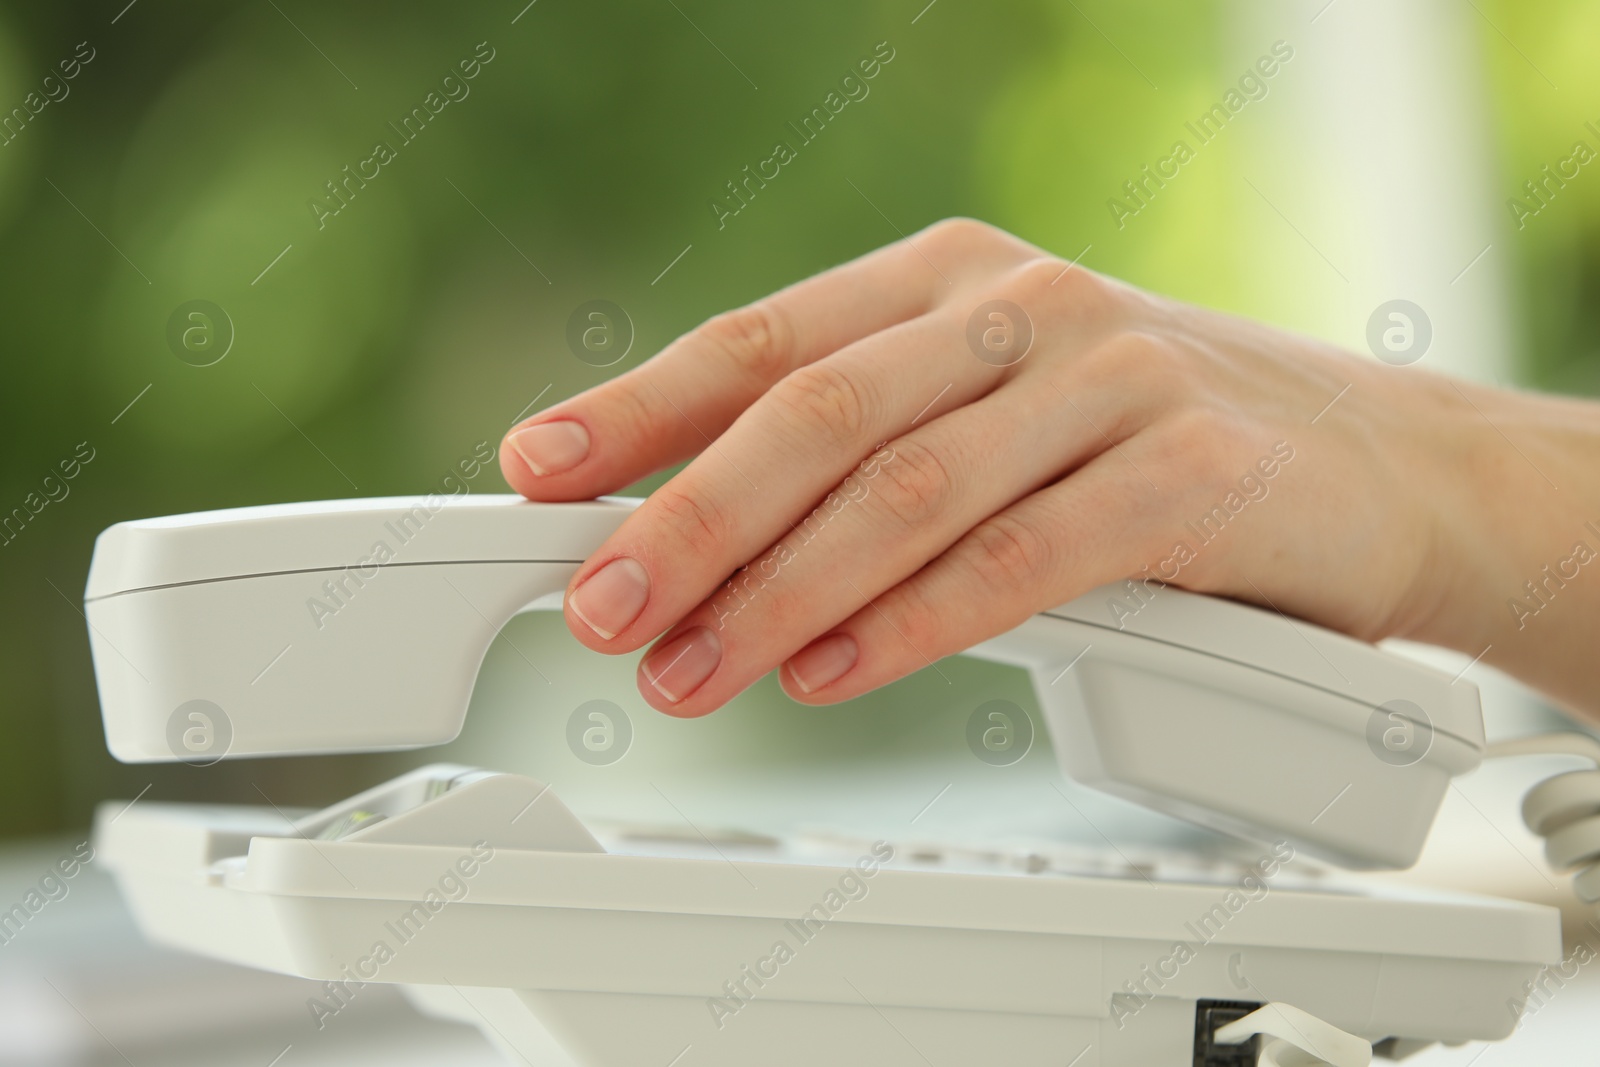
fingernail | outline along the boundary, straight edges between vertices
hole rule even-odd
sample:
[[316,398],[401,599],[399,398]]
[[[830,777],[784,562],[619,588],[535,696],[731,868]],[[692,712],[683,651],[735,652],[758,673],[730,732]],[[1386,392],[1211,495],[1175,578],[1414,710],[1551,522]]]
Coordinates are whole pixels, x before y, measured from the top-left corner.
[[671,703],[678,703],[701,685],[717,667],[721,656],[720,639],[707,627],[696,627],[680,635],[657,650],[645,659],[641,669],[646,679]]
[[536,475],[543,476],[561,473],[575,467],[587,457],[590,447],[590,437],[587,430],[579,423],[571,420],[560,420],[530,426],[510,434],[508,440],[516,452]]
[[824,637],[807,646],[787,661],[788,673],[800,690],[807,695],[837,680],[855,664],[858,658],[858,644],[852,636],[840,633]]
[[607,564],[584,581],[566,600],[574,614],[604,639],[610,640],[632,623],[642,611],[649,596],[649,577],[644,567],[634,558],[620,557]]

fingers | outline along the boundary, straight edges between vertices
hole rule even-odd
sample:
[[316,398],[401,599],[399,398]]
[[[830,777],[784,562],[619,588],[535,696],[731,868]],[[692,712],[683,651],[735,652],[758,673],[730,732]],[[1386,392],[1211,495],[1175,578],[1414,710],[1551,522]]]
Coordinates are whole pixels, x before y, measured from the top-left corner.
[[[882,448],[771,548],[690,611],[642,661],[639,680],[646,699],[659,709],[686,716],[703,714],[718,707],[821,634],[856,614],[872,597],[910,577],[978,523],[1107,447],[1102,436],[1052,391],[1017,382],[943,416]],[[844,647],[834,641],[812,655],[833,655]]]
[[[575,576],[567,603],[572,630],[589,648],[616,653],[638,648],[698,606],[729,574],[786,535],[878,444],[984,396],[1000,382],[1034,373],[1018,365],[997,367],[976,356],[968,336],[968,302],[964,299],[866,338],[789,375],[750,406],[712,446],[639,508]],[[1070,294],[1036,318],[1059,358],[1071,358],[1113,322],[1097,283],[1074,281]],[[998,291],[1047,308],[1043,293],[1063,273],[1058,263],[1031,257],[1001,273],[990,263],[969,297],[974,301]],[[1119,355],[1116,370],[1129,361]]]
[[804,703],[827,704],[855,697],[1015,627],[1032,614],[1066,602],[1099,585],[1133,574],[1171,548],[1171,525],[1162,521],[1167,509],[1154,506],[1156,493],[1132,464],[1150,460],[1125,442],[1120,451],[1107,449],[1070,476],[981,522],[938,558],[793,655],[780,669],[780,681],[788,695]]
[[[973,358],[945,317],[926,316],[886,330],[791,375],[760,399],[709,449],[641,505],[575,576],[567,606],[582,625],[573,631],[590,646],[616,652],[640,647],[696,607],[736,569],[792,530],[874,448],[919,420],[924,423],[989,391],[1000,372]],[[615,595],[611,578],[622,569],[642,579],[624,596]]]
[[678,340],[639,367],[525,420],[509,432],[500,454],[507,483],[524,495],[541,500],[585,499],[621,488],[703,450],[778,379],[853,342],[925,312],[946,284],[904,243],[887,247],[799,283],[744,308],[715,317]]

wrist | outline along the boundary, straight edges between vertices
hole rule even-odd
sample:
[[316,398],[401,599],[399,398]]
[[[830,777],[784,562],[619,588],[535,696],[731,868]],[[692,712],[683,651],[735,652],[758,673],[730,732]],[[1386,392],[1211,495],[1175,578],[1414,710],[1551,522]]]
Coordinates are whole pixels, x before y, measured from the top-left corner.
[[1600,464],[1600,405],[1444,380],[1445,396],[1455,402],[1442,411],[1431,436],[1435,451],[1419,495],[1431,501],[1435,545],[1421,593],[1429,607],[1415,636],[1494,664],[1573,707],[1600,710],[1592,655],[1600,625]]

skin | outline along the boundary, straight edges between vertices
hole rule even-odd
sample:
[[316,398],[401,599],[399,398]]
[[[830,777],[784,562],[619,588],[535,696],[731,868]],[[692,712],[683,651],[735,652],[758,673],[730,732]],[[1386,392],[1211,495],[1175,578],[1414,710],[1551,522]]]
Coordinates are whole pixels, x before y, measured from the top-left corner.
[[[1600,563],[1574,559],[1579,542],[1600,553],[1600,405],[1494,389],[1352,354],[1318,341],[1144,292],[1066,262],[987,224],[955,218],[705,323],[635,369],[514,426],[499,454],[509,485],[535,501],[589,500],[691,457],[577,572],[567,593],[566,622],[583,645],[610,655],[644,649],[638,687],[651,706],[678,717],[708,714],[774,668],[792,699],[814,705],[847,700],[980,642],[1106,582],[1155,572],[1176,586],[1265,606],[1372,642],[1392,635],[1449,647],[1509,671],[1572,710],[1600,720]],[[976,357],[967,326],[979,305],[996,298],[1022,307],[1035,332],[1024,356]],[[1190,526],[1232,495],[1247,502],[1213,541],[1201,542]],[[1193,549],[1173,575],[1176,544]]]

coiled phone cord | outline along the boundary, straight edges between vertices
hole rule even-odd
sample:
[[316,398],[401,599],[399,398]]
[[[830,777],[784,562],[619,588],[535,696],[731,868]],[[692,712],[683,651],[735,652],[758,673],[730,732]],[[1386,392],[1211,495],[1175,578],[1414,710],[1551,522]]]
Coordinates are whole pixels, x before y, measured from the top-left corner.
[[1504,741],[1487,746],[1486,759],[1530,755],[1571,755],[1592,761],[1596,767],[1558,773],[1533,786],[1524,797],[1521,816],[1532,833],[1544,839],[1546,860],[1556,870],[1579,868],[1572,881],[1578,897],[1590,904],[1600,902],[1600,741],[1580,733],[1553,733]]

